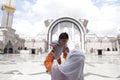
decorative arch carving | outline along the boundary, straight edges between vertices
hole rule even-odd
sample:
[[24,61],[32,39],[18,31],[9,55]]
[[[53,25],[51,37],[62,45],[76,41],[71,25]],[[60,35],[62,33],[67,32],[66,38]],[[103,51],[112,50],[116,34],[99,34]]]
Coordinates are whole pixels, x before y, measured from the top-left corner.
[[[73,40],[75,36],[73,35],[72,37],[70,34],[73,34],[71,33],[75,34],[79,34],[79,38],[77,39],[79,39],[78,44],[79,44],[79,48],[84,51],[85,49],[85,43],[84,45],[85,41],[85,36],[86,30],[83,24],[82,25],[82,21],[81,23],[80,21],[70,17],[64,17],[57,19],[51,23],[50,22],[48,33],[48,38],[47,36],[48,40],[48,44],[51,43],[52,39],[53,40],[52,36],[55,34],[55,36],[59,37],[59,35],[62,31],[63,29],[68,32],[69,32],[68,35],[69,33],[69,37],[70,41],[69,39],[70,43],[75,43],[75,41]],[[56,39],[58,39],[57,37]],[[69,25],[71,26],[68,26]],[[72,28],[74,29],[71,29]],[[70,31],[71,30],[73,31]]]

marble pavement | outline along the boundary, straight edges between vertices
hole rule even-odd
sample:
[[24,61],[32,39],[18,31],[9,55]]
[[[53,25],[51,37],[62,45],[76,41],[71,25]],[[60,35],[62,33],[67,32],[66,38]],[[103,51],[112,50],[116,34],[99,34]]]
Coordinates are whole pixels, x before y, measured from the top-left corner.
[[[0,80],[51,80],[50,75],[44,71],[46,71],[46,70],[44,66],[43,67],[43,62],[47,54],[47,53],[40,54],[38,55],[23,53],[21,54],[7,54],[1,55],[0,53]],[[85,80],[120,80],[120,54],[115,54],[109,53],[111,54],[105,54],[101,56],[99,56],[96,54],[85,54],[86,59],[85,61],[84,74]]]

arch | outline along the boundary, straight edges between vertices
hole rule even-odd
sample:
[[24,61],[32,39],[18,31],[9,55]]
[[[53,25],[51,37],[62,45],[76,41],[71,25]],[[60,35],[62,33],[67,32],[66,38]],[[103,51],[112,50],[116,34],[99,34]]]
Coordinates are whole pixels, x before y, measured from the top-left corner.
[[5,46],[4,51],[4,53],[13,53],[13,46],[11,41],[9,40]]
[[27,47],[25,47],[24,50],[27,50]]
[[115,47],[115,51],[118,51],[117,47],[116,49]]
[[110,48],[107,48],[107,51],[110,51]]
[[9,48],[9,53],[13,53],[13,48]]
[[[73,24],[71,26],[75,25],[76,26],[80,36],[81,44],[80,46],[81,50],[85,51],[85,43],[84,45],[85,37],[86,29],[85,28],[81,22],[73,18],[69,17],[61,17],[63,18],[59,18],[54,21],[49,25],[48,34],[47,36],[49,37],[47,37],[49,41],[48,40],[48,44],[51,43],[52,39],[53,29],[57,30],[55,29],[57,29],[56,26],[57,25],[59,26],[57,26],[59,30],[60,26],[60,23],[65,22],[70,22]],[[64,31],[69,31],[69,32],[71,31],[67,30],[67,27],[69,26],[62,26],[64,27]],[[58,36],[59,36],[60,32],[60,30],[57,31],[59,32],[55,34]],[[70,36],[71,38],[71,35]]]
[[19,50],[22,48],[18,47],[18,51]]
[[31,49],[31,53],[34,54],[35,54],[36,50],[37,49]]

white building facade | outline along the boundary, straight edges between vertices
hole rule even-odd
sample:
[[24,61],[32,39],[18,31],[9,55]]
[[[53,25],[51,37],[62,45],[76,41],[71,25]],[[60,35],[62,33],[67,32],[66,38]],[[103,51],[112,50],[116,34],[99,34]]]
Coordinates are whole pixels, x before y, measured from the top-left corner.
[[100,36],[93,34],[89,35],[91,34],[87,35],[86,34],[86,39],[85,43],[86,49],[86,53],[98,53],[100,50],[101,52],[100,54],[102,54],[102,52],[110,52],[114,53],[118,53],[120,49],[119,50],[119,45],[117,36],[109,36],[101,35],[103,36],[98,35]]
[[28,49],[32,49],[32,45],[34,41],[34,48],[36,51],[37,52],[39,48],[40,50],[41,48],[42,52],[46,52],[47,50],[47,52],[52,48],[48,45],[54,40],[58,40],[59,34],[62,32],[67,32],[69,35],[68,47],[72,49],[73,48],[74,48],[84,51],[86,53],[95,53],[101,55],[106,52],[119,53],[120,49],[119,41],[118,36],[110,36],[102,35],[88,34],[87,31],[87,27],[86,29],[87,23],[88,21],[86,20],[76,19],[69,17],[61,17],[63,18],[59,18],[55,20],[47,20],[45,21],[46,29],[47,33],[45,34],[41,34],[35,37],[24,37],[25,41],[26,39],[25,46],[28,47],[30,48]]

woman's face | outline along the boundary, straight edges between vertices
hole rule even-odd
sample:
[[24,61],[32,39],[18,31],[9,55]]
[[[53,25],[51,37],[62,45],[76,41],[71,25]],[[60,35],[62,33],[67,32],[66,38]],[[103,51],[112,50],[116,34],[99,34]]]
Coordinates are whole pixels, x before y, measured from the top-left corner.
[[63,46],[67,44],[68,40],[69,39],[60,39],[59,41],[61,46]]

